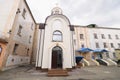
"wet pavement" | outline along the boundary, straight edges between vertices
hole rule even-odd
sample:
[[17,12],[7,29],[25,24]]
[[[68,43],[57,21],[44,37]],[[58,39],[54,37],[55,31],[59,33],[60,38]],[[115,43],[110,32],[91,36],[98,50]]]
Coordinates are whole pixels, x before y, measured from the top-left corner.
[[12,69],[2,72],[0,72],[0,80],[120,80],[120,66],[94,66],[89,67],[77,68],[69,72],[69,76],[63,77],[47,77],[47,72],[42,72],[39,70],[35,70],[35,67],[33,66],[28,65],[26,66],[22,66]]

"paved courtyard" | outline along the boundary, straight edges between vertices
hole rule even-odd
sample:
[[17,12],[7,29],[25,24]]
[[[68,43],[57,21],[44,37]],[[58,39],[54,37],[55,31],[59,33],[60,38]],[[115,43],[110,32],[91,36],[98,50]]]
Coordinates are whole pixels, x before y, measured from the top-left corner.
[[47,72],[41,72],[39,69],[39,71],[34,69],[36,68],[32,66],[20,66],[22,67],[18,67],[14,69],[9,70],[2,72],[0,72],[0,80],[120,80],[120,67],[116,66],[108,66],[110,67],[105,66],[87,67],[79,68],[75,69],[70,72],[69,71],[69,76],[65,77],[47,77]]

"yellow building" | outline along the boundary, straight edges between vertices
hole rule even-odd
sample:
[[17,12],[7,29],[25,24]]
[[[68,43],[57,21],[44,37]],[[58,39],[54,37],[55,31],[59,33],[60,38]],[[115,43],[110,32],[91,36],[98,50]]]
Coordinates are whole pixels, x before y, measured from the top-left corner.
[[120,49],[115,49],[115,50],[116,62],[117,60],[119,64],[120,62]]

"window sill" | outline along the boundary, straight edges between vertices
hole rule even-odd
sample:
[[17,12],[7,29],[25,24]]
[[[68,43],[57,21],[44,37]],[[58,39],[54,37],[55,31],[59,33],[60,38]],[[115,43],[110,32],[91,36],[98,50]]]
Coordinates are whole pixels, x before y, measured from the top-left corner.
[[62,41],[56,41],[52,40],[52,42],[64,42]]

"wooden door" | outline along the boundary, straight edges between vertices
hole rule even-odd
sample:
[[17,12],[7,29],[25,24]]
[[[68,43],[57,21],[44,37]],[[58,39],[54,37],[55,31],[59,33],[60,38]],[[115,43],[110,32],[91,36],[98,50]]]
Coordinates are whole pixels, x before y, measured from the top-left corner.
[[57,51],[52,51],[52,68],[57,68]]

